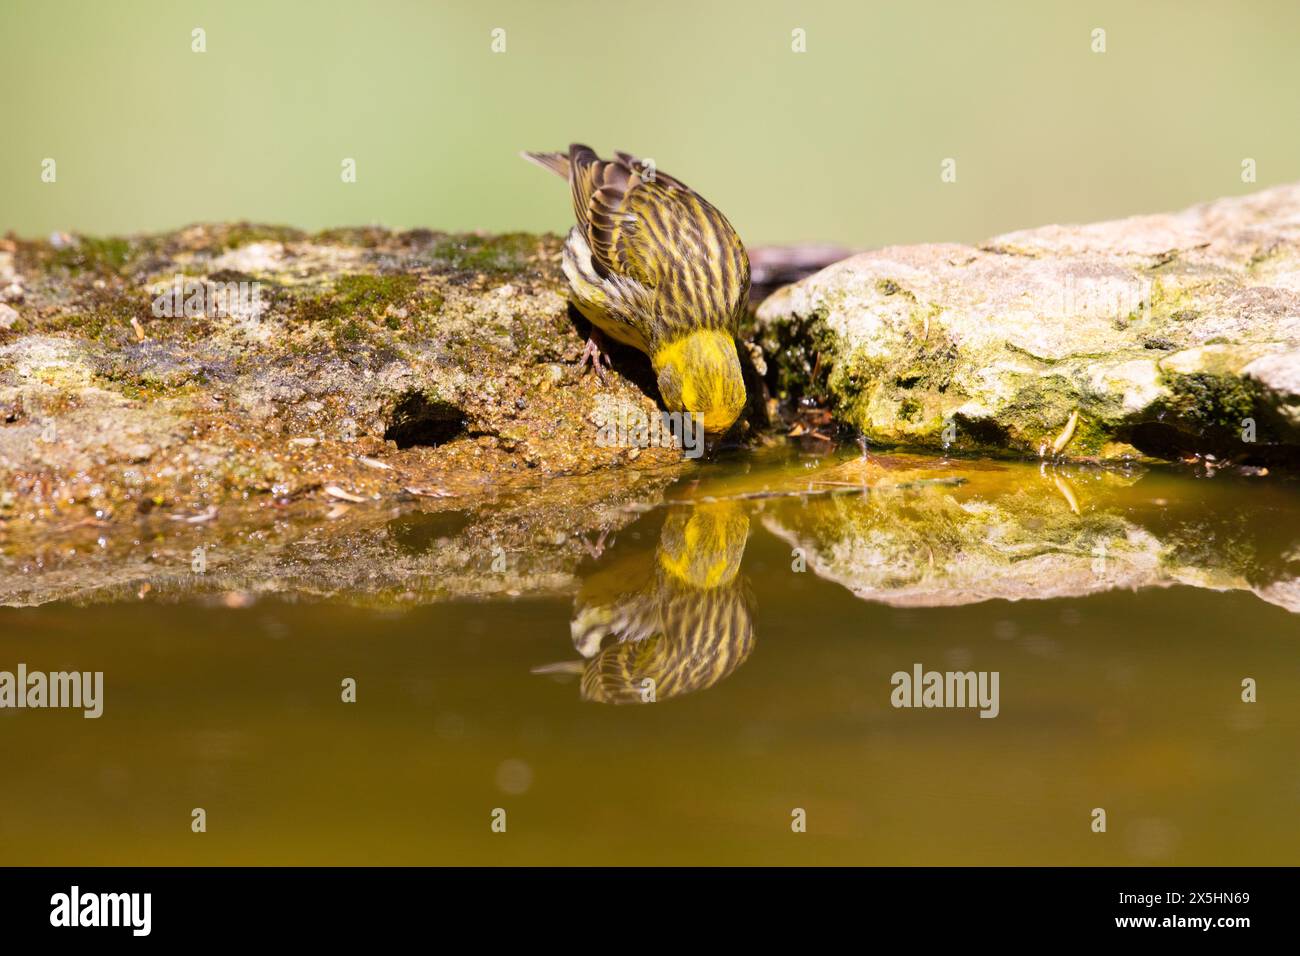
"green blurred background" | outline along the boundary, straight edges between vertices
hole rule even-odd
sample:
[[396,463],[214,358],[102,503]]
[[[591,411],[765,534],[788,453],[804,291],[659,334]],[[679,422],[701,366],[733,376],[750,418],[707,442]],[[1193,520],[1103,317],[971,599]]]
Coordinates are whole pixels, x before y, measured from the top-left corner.
[[[57,230],[114,234],[171,229],[193,221],[248,219],[310,228],[369,224],[461,230],[565,230],[570,216],[561,185],[517,158],[517,150],[563,148],[571,139],[638,152],[694,186],[725,210],[748,243],[828,240],[863,246],[933,240],[975,240],[1013,228],[1161,210],[1300,178],[1300,129],[1295,110],[1300,81],[1300,5],[1292,3],[822,2],[673,0],[644,3],[512,0],[289,2],[241,0],[3,0],[0,30],[0,230],[36,237]],[[56,158],[58,183],[41,183],[41,161]],[[940,182],[943,158],[956,158],[958,181]],[[193,28],[206,29],[207,53],[190,52]],[[1242,183],[1241,162],[1256,159],[1258,184]],[[344,157],[357,160],[357,183],[339,178]],[[807,31],[807,53],[791,52],[792,29]],[[506,53],[492,53],[490,32],[506,29]],[[1093,53],[1091,31],[1105,28],[1107,52]]]

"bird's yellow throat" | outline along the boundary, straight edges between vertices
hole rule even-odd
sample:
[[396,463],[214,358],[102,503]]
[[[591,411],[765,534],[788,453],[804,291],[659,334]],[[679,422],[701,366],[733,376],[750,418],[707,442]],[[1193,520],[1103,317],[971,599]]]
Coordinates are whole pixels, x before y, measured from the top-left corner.
[[696,331],[660,347],[653,356],[652,363],[657,374],[670,367],[675,371],[680,384],[680,402],[683,410],[703,414],[706,432],[725,430],[736,418],[746,401],[744,384],[733,338],[729,333],[714,329]]

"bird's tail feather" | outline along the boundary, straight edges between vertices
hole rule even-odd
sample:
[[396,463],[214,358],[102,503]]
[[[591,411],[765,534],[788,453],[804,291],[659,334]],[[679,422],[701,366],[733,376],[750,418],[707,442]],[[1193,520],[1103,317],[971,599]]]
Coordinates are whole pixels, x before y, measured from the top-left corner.
[[564,179],[568,180],[570,173],[570,164],[568,154],[556,152],[538,152],[524,151],[519,155],[543,168],[547,169]]
[[536,675],[555,674],[581,674],[585,667],[586,661],[567,661],[537,666],[530,669],[531,673]]

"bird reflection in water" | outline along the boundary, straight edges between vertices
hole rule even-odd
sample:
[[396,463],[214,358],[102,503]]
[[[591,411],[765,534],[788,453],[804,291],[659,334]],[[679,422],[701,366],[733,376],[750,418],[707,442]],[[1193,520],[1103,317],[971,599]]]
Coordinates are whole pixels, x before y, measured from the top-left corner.
[[570,633],[582,660],[536,668],[535,673],[580,673],[582,699],[614,704],[650,703],[713,687],[744,662],[753,648],[752,595],[740,570],[749,531],[749,514],[738,503],[725,501],[670,508],[651,562],[643,549],[617,557],[585,579],[576,600]]

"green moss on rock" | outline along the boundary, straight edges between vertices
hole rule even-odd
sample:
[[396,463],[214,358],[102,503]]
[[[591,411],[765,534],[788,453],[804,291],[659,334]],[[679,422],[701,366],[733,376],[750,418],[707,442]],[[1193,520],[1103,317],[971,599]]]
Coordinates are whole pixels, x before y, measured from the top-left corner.
[[122,238],[79,237],[73,243],[52,251],[51,264],[65,269],[74,274],[89,272],[106,275],[115,275],[121,272],[131,257],[131,242]]
[[1251,380],[1237,376],[1207,372],[1195,372],[1188,374],[1167,373],[1165,377],[1170,393],[1166,407],[1178,418],[1199,428],[1237,430],[1242,427],[1242,420],[1255,414],[1259,393]]
[[241,222],[218,228],[214,244],[216,248],[230,250],[255,243],[272,242],[288,243],[301,241],[306,238],[306,233],[298,229],[287,226]]
[[537,236],[524,233],[510,233],[494,236],[472,235],[454,235],[441,237],[433,246],[432,256],[439,265],[451,270],[478,272],[493,275],[509,275],[519,273],[529,268],[543,251],[544,246]]
[[353,325],[357,319],[372,319],[380,317],[390,307],[399,308],[410,302],[419,284],[418,276],[406,274],[385,275],[367,274],[341,275],[330,290],[297,299],[292,307],[293,317],[299,321],[337,323],[350,319]]
[[[755,327],[765,350],[769,379],[791,399],[811,398],[826,401],[835,417],[882,445],[967,448],[1035,455],[1052,444],[1073,414],[1078,416],[1065,456],[1104,457],[1213,455],[1243,463],[1283,468],[1300,453],[1290,409],[1300,402],[1290,376],[1272,376],[1282,388],[1257,389],[1243,370],[1267,356],[1290,354],[1300,346],[1294,321],[1300,305],[1293,278],[1300,266],[1291,236],[1300,184],[1212,202],[1169,216],[1148,216],[1084,226],[1052,226],[996,238],[977,248],[944,244],[885,248],[853,257],[774,293],[757,309]],[[805,354],[809,315],[834,332],[817,368],[831,367],[826,386],[810,370]],[[1241,438],[1242,419],[1258,417],[1258,438]]]

